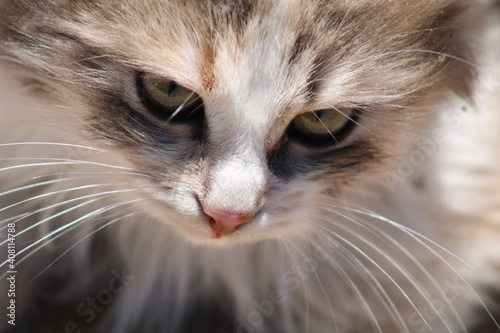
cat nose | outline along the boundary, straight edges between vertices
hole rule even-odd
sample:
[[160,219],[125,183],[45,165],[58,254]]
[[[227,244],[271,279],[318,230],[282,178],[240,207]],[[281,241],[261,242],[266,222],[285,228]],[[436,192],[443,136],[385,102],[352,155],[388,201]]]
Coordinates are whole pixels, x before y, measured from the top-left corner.
[[243,214],[234,212],[214,210],[204,206],[203,211],[211,218],[210,222],[210,226],[214,232],[216,238],[233,233],[236,229],[236,228],[253,220],[254,215],[250,214]]

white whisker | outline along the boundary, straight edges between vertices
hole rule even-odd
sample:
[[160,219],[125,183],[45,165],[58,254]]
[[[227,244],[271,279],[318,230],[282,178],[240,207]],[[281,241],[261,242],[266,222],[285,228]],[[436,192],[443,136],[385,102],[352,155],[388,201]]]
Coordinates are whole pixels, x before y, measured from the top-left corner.
[[[356,296],[362,304],[373,326],[378,333],[384,333],[373,311],[363,294],[359,288],[343,267],[339,264],[330,256],[328,256],[327,260],[337,272],[339,272],[341,278],[349,287],[356,295]],[[325,240],[329,242],[335,247],[339,245],[333,242],[330,238]]]
[[[106,223],[90,233],[82,238],[78,241],[56,258],[45,268],[38,274],[32,279],[31,279],[29,283],[31,283],[45,272],[51,267],[66,254],[85,240],[101,230],[107,227],[112,224],[138,214],[137,212],[133,212],[135,213],[130,213],[120,217],[112,220]],[[35,249],[34,250],[35,253],[41,247],[45,246],[45,244],[41,244],[39,248]],[[23,263],[21,262],[28,258],[26,257],[18,261],[18,263]]]
[[[302,282],[301,284],[302,288],[303,294],[306,301],[305,317],[304,330],[305,333],[309,333],[310,323],[310,301],[309,296],[306,289],[305,283]],[[296,267],[300,267],[296,259],[293,254],[293,252],[288,243],[292,240],[287,240],[283,242],[284,246],[287,248],[291,258],[294,263]]]
[[[109,168],[133,171],[133,169],[125,167],[106,164],[102,163],[86,161],[84,160],[62,159],[40,158],[36,160],[58,160],[55,162],[47,162],[33,163],[23,164],[6,167],[0,168],[0,172],[18,169],[34,167],[70,165],[86,165],[106,167]],[[18,159],[16,158],[10,158],[13,159]]]
[[114,171],[97,171],[93,172],[75,171],[69,171],[66,172],[49,173],[32,177],[30,178],[35,179],[46,177],[66,176],[69,175],[79,175],[83,177],[75,177],[72,179],[82,179],[99,176],[120,175],[124,175],[139,176],[147,178],[153,178],[146,174],[138,172]]
[[[30,249],[50,238],[55,235],[80,223],[81,222],[86,220],[94,216],[101,214],[105,212],[116,208],[120,206],[131,204],[137,202],[144,200],[142,199],[137,199],[124,202],[103,207],[86,214],[79,218],[60,227],[44,236],[35,242],[15,254],[16,258]],[[0,266],[1,267],[10,262],[6,259]],[[25,258],[32,255],[35,252],[30,252]],[[50,240],[45,243],[46,244],[50,242]],[[3,278],[6,273],[0,278]]]
[[[348,249],[341,244],[335,243],[336,246],[340,248],[339,253],[346,258],[346,262],[354,267],[360,274],[367,284],[373,290],[395,322],[400,326],[402,332],[409,332],[409,329],[400,312],[392,299],[385,289],[368,267]],[[318,227],[318,235],[328,241],[328,236]],[[318,242],[318,246],[322,247]]]
[[0,197],[14,193],[29,189],[32,189],[38,187],[42,187],[48,185],[59,183],[73,178],[66,178],[64,179],[57,179],[45,181],[40,182],[23,186],[1,192],[0,193]]
[[436,247],[457,260],[471,269],[474,269],[474,267],[461,258],[429,238],[401,224],[391,220],[381,215],[366,209],[362,208],[354,208],[346,206],[342,206],[342,210],[343,209],[366,216],[374,218],[382,222],[386,223],[403,232],[419,243],[424,246],[430,251],[432,251],[435,255],[440,257],[444,262],[448,264],[448,262],[440,255],[427,244],[424,241]]
[[[384,268],[361,249],[356,245],[344,237],[323,226],[318,224],[317,226],[323,230],[339,240],[351,248],[359,254],[366,259],[373,265],[383,274],[387,277],[390,282],[398,289],[403,296],[410,304],[427,326],[430,330],[432,328],[414,302],[408,294],[390,274]],[[387,257],[389,262],[404,275],[407,280],[420,292],[425,295],[417,284],[408,274],[401,265],[397,263],[389,256],[383,252],[382,253]],[[359,237],[369,245],[377,251],[381,251],[379,249],[368,241],[362,239],[363,238],[355,233],[350,233],[357,237]],[[430,298],[428,297],[423,296],[428,299]],[[345,230],[348,231],[347,227]],[[429,305],[433,306],[432,304]]]
[[[50,216],[34,224],[20,232],[17,233],[16,236],[17,237],[47,222],[65,214],[102,199],[111,195],[125,193],[135,191],[135,189],[124,189],[122,190],[118,190],[102,192],[94,194],[79,197],[68,200],[46,207],[37,210],[28,214],[24,215],[13,223],[16,223],[28,217],[50,209],[76,201],[82,200],[83,199],[94,198],[94,199],[86,201],[83,203],[76,205],[57,213]],[[4,245],[7,241],[0,243],[0,246]]]
[[15,143],[6,143],[0,144],[0,148],[2,147],[23,146],[43,145],[67,147],[92,150],[98,152],[107,152],[107,151],[93,147],[86,146],[75,144],[64,143],[50,142],[17,142]]
[[384,217],[384,216],[368,210],[359,208],[348,207],[344,202],[343,209],[374,218],[378,220],[386,223],[403,232],[432,253],[438,259],[446,265],[468,288],[481,305],[497,328],[500,330],[500,325],[484,302],[478,294],[476,290],[472,287],[465,277],[451,264],[440,254],[429,246],[429,243],[457,260],[461,263],[474,270],[474,267],[445,248],[430,239],[411,229]]
[[[384,242],[388,241],[415,264],[419,269],[428,279],[434,287],[438,290],[442,288],[426,267],[404,246],[392,236],[382,230],[376,226],[372,225],[365,221],[361,219],[361,222],[356,220],[352,217],[338,213],[336,214],[343,217],[347,220],[350,221],[374,234],[378,237],[383,237],[385,238]],[[467,329],[455,306],[454,306],[452,302],[448,305],[450,305],[450,309],[456,318],[463,331],[466,333]],[[335,212],[333,209],[328,211]]]
[[[313,270],[313,275],[314,273],[315,278],[319,285],[324,295],[328,305],[329,310],[331,317],[334,321],[336,327],[338,328],[338,324],[334,314],[332,305],[330,301],[330,299],[324,285],[321,280],[316,270]],[[294,244],[292,240],[290,240],[290,241],[292,245],[303,258],[305,259],[309,258],[307,256],[301,248],[295,244]],[[310,331],[305,331],[308,332]]]
[[96,188],[107,186],[109,186],[109,184],[90,184],[88,185],[84,185],[67,189],[60,190],[46,193],[35,196],[29,198],[10,205],[0,208],[0,212],[13,208],[17,206],[43,198],[59,194],[72,192]]

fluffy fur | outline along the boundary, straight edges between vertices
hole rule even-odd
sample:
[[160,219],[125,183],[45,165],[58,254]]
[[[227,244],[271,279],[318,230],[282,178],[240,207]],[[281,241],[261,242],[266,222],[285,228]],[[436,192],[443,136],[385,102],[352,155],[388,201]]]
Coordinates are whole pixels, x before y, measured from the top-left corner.
[[[15,221],[17,232],[17,325],[5,324],[4,332],[65,331],[68,325],[86,332],[383,332],[497,332],[495,297],[500,276],[500,202],[498,81],[498,25],[494,1],[429,0],[409,1],[313,0],[206,1],[128,0],[46,0],[0,1],[1,118],[0,218],[4,224]],[[147,113],[137,81],[140,72],[173,79],[203,97],[206,118],[201,129],[157,121]],[[357,111],[357,126],[344,141],[332,147],[310,147],[294,140],[287,129],[298,114],[328,108]],[[215,239],[202,206],[256,216],[233,234]],[[97,307],[90,306],[92,299],[102,299],[119,273],[123,288]]]

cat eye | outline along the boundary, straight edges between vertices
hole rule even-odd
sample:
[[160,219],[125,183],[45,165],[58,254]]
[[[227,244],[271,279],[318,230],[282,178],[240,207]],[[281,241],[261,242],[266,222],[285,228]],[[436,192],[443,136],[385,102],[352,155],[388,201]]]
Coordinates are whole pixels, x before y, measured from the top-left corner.
[[157,78],[151,75],[146,74],[141,77],[141,85],[144,91],[144,98],[143,102],[156,117],[167,122],[174,121],[189,121],[203,114],[203,101],[200,96],[193,91],[179,85],[174,81],[162,78]]
[[290,130],[295,137],[306,143],[323,144],[333,144],[338,143],[345,138],[352,128],[355,123],[354,117],[356,117],[354,109],[349,110],[327,109],[323,109],[321,110],[313,111],[297,116],[292,122],[290,126]]

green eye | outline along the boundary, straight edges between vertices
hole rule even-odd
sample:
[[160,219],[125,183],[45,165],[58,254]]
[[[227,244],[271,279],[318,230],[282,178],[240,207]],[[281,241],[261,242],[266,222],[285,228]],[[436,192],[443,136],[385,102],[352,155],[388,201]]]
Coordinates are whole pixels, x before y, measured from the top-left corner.
[[174,81],[157,78],[147,74],[142,76],[142,86],[145,92],[145,103],[153,114],[162,120],[172,121],[181,120],[185,120],[203,110],[203,102],[200,96],[194,92],[186,88],[179,85]]
[[332,141],[337,144],[345,135],[346,130],[352,126],[349,125],[353,124],[353,118],[355,115],[353,110],[324,109],[310,112],[298,116],[291,122],[291,128],[294,134],[301,139],[308,141],[326,140],[328,142]]

